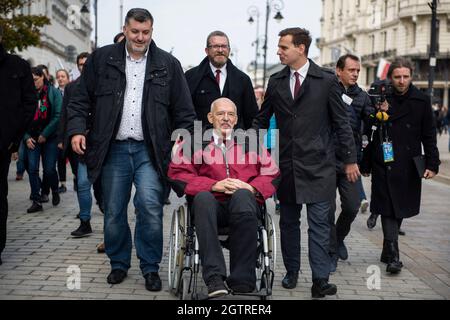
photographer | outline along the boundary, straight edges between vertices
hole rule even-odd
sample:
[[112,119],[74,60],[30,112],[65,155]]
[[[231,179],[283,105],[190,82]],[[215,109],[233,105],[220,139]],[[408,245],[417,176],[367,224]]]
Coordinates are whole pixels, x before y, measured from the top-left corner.
[[[370,141],[364,152],[361,171],[365,177],[372,173],[371,212],[381,216],[384,239],[380,261],[387,264],[386,271],[392,274],[399,273],[403,265],[399,258],[398,237],[399,225],[404,218],[408,218],[419,214],[421,195],[421,178],[432,179],[438,172],[439,162],[439,154],[436,143],[436,131],[429,97],[424,94],[412,84],[412,64],[407,60],[398,57],[391,65],[387,73],[393,89],[381,88],[387,93],[386,100],[380,98],[376,106],[379,111],[376,116],[376,130],[369,128],[368,134]],[[422,144],[425,154],[422,169],[420,159]]]

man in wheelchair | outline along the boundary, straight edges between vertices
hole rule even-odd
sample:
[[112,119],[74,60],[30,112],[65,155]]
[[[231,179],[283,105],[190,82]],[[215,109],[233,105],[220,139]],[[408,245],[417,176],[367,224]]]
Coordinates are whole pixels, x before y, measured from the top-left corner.
[[[208,297],[216,297],[229,293],[223,280],[234,293],[248,293],[254,291],[256,282],[255,265],[257,258],[257,230],[261,204],[275,192],[279,175],[279,169],[267,151],[251,150],[247,141],[240,141],[237,133],[233,129],[237,121],[236,105],[229,98],[219,98],[212,103],[208,119],[213,126],[211,139],[203,143],[203,147],[193,151],[190,158],[184,155],[182,143],[177,143],[168,173],[175,191],[180,190],[193,200],[191,204],[199,246],[203,278],[208,288]],[[226,278],[226,265],[219,239],[218,227],[229,227],[230,275]]]

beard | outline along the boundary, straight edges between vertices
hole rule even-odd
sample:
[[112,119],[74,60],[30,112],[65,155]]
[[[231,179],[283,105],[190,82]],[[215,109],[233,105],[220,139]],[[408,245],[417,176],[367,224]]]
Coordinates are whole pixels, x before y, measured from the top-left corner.
[[148,49],[150,43],[145,44],[143,43],[142,42],[142,46],[136,46],[135,43],[127,41],[127,48],[129,52],[143,54],[141,53],[145,53]]

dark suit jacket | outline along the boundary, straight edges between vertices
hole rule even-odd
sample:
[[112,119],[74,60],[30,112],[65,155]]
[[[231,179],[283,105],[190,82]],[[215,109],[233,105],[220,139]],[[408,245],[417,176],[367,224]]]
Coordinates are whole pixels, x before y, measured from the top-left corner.
[[334,199],[336,187],[335,149],[332,137],[332,129],[333,127],[338,139],[338,146],[342,151],[344,163],[356,163],[356,155],[354,141],[346,110],[341,98],[342,91],[334,74],[319,67],[310,60],[310,66],[306,77],[302,84],[299,95],[294,101],[290,89],[290,68],[286,67],[281,71],[271,76],[263,105],[253,124],[254,129],[268,128],[270,118],[274,112],[279,130],[279,149],[280,169],[282,177],[278,193],[280,201],[286,203],[314,203]]
[[185,73],[198,120],[201,120],[203,125],[208,124],[207,114],[209,113],[211,104],[216,99],[222,97],[227,97],[236,104],[238,113],[238,122],[234,129],[240,128],[247,129],[251,127],[252,122],[258,111],[258,107],[256,101],[252,84],[250,78],[244,73],[235,67],[229,59],[227,63],[227,76],[225,85],[222,94],[217,83],[210,67],[208,56],[200,64],[200,65],[189,70]]

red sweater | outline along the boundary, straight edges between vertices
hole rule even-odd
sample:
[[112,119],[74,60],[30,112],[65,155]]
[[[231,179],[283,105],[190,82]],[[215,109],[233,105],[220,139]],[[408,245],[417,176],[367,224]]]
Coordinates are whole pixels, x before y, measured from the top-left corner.
[[[255,151],[246,151],[244,145],[231,141],[227,143],[226,153],[212,141],[202,150],[195,151],[190,160],[183,155],[182,143],[178,145],[171,162],[169,166],[168,175],[173,184],[178,184],[184,191],[185,195],[194,196],[201,191],[211,191],[212,187],[216,182],[229,178],[238,179],[251,185],[257,190],[257,199],[261,204],[266,199],[273,195],[276,190],[280,174],[278,167],[265,148],[260,156]],[[224,193],[212,192],[218,201],[223,201],[228,200],[231,196]]]

